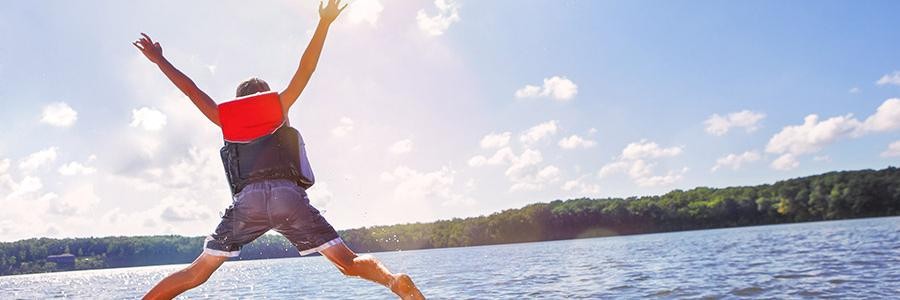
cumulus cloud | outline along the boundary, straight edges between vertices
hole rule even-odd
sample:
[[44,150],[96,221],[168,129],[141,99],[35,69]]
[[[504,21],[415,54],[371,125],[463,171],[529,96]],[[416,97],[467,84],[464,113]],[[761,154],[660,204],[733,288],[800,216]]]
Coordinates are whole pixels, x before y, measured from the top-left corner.
[[731,168],[733,170],[737,170],[741,168],[744,164],[757,161],[761,159],[761,155],[755,151],[747,151],[741,154],[729,154],[725,156],[718,159],[714,167],[712,167],[711,171],[714,172],[723,167]]
[[634,143],[629,143],[622,151],[621,155],[623,159],[633,160],[645,158],[652,158],[673,157],[681,154],[683,151],[683,147],[675,146],[666,148],[660,147],[657,143],[644,140]]
[[30,154],[20,162],[18,166],[20,170],[31,171],[41,167],[50,163],[56,160],[58,147],[51,147],[46,149]]
[[417,13],[416,19],[419,27],[421,30],[430,36],[438,36],[443,34],[452,24],[457,22],[460,20],[459,13],[459,5],[453,0],[435,0],[434,3],[438,11],[437,15],[429,16],[424,9],[420,9]]
[[867,118],[863,124],[862,130],[869,132],[880,132],[900,129],[900,98],[891,98],[881,104],[873,115]]
[[498,165],[513,161],[517,159],[516,155],[510,147],[505,147],[496,151],[494,155],[489,158],[481,155],[477,155],[469,159],[468,165],[474,167],[478,167],[486,165]]
[[51,201],[52,205],[49,206],[49,211],[56,214],[68,216],[87,213],[90,209],[101,201],[100,197],[95,192],[93,184],[83,184],[70,189],[64,193],[61,197],[54,193],[50,193],[44,197]]
[[407,153],[412,151],[413,147],[413,142],[409,139],[405,139],[396,142],[391,145],[388,149],[389,152],[393,154],[402,154]]
[[350,23],[355,24],[365,22],[372,26],[375,26],[384,8],[383,4],[378,0],[356,0],[347,9],[347,17]]
[[59,127],[70,127],[77,121],[77,112],[64,102],[57,102],[48,105],[43,108],[41,120],[40,121],[49,125]]
[[599,194],[600,190],[600,186],[596,184],[587,183],[585,177],[587,176],[583,176],[577,179],[567,181],[560,187],[563,191],[567,191],[576,193],[584,196],[595,195]]
[[59,167],[58,172],[62,175],[66,176],[77,175],[88,175],[92,174],[96,172],[96,168],[90,167],[76,161],[72,161]]
[[10,179],[6,184],[10,190],[10,194],[7,194],[6,199],[9,200],[17,199],[22,196],[39,191],[43,188],[43,184],[41,178],[33,176],[26,176],[19,182],[15,182]]
[[139,109],[132,109],[132,121],[130,124],[131,127],[139,127],[148,131],[156,131],[162,129],[167,123],[167,116],[160,111],[149,107],[142,107]]
[[338,137],[344,137],[352,131],[354,127],[354,121],[347,117],[342,117],[339,121],[339,125],[331,130],[332,135]]
[[502,133],[491,133],[485,136],[481,139],[480,144],[481,148],[487,149],[498,148],[504,147],[508,145],[511,137],[511,132],[504,132]]
[[888,146],[888,149],[881,153],[882,158],[883,157],[895,157],[900,156],[900,141],[895,141]]
[[543,160],[543,156],[540,151],[532,149],[525,149],[522,153],[517,155],[510,147],[505,147],[496,151],[490,158],[479,155],[471,158],[467,163],[473,167],[478,167],[488,165],[508,165],[504,174],[512,184],[510,191],[542,190],[545,184],[559,181],[560,171],[557,167],[551,165],[540,168],[538,166]]
[[784,171],[790,170],[794,169],[800,165],[796,158],[794,154],[789,153],[785,153],[773,161],[772,160],[771,167],[774,169]]
[[161,202],[161,211],[159,217],[163,220],[173,222],[180,222],[202,220],[209,218],[212,214],[204,207],[194,200],[177,198],[175,197],[166,197]]
[[554,183],[560,180],[560,171],[558,167],[552,165],[548,165],[534,173],[517,173],[511,174],[509,178],[513,183],[509,190],[510,192],[523,191],[535,191],[542,190],[545,184]]
[[328,183],[323,181],[317,181],[314,186],[306,190],[312,205],[318,209],[324,214],[326,213],[329,205],[334,198],[334,194],[330,189]]
[[894,71],[893,73],[884,75],[875,83],[878,85],[900,85],[900,71]]
[[520,141],[526,144],[534,143],[541,140],[554,134],[558,131],[558,121],[552,120],[537,125],[530,128],[520,135]]
[[753,132],[759,128],[758,123],[765,118],[765,114],[746,110],[742,110],[742,111],[730,113],[725,116],[721,116],[718,114],[714,114],[707,119],[704,123],[706,126],[706,132],[713,135],[720,136],[725,134],[733,127],[737,128],[740,127],[744,128],[748,132]]
[[565,149],[586,148],[590,148],[596,145],[595,141],[585,139],[577,135],[573,135],[564,138],[559,141],[558,144],[561,148]]
[[650,160],[655,159],[678,156],[683,152],[682,147],[661,147],[654,142],[650,142],[645,139],[635,143],[630,143],[623,149],[621,154],[616,160],[605,165],[598,171],[598,177],[604,178],[617,173],[623,173],[629,176],[633,182],[641,186],[652,187],[669,185],[682,179],[688,168],[683,168],[677,171],[671,170],[664,175],[654,175],[654,169],[657,163]]
[[555,76],[548,78],[544,78],[542,87],[531,85],[527,85],[517,90],[515,93],[515,98],[529,98],[546,97],[548,96],[557,101],[567,101],[573,98],[577,94],[578,88],[575,83],[563,76]]
[[849,93],[854,94],[858,93],[862,90],[861,89],[857,87],[853,87],[848,90]]
[[804,123],[800,125],[787,126],[773,136],[769,141],[766,147],[766,151],[772,153],[789,153],[797,155],[817,152],[825,146],[832,143],[840,138],[849,136],[859,131],[862,123],[855,119],[850,114],[843,116],[833,117],[820,122],[818,115],[812,114],[804,118]]
[[450,167],[444,166],[439,170],[431,172],[421,172],[405,166],[398,166],[393,171],[382,173],[380,177],[383,181],[395,183],[396,185],[393,193],[396,201],[406,203],[428,203],[436,198],[442,200],[441,205],[445,206],[462,205],[471,205],[475,203],[474,199],[461,194],[454,192],[455,172]]
[[766,147],[766,152],[780,154],[791,154],[791,156],[781,156],[778,163],[773,162],[772,167],[779,170],[791,170],[800,164],[797,159],[799,155],[815,153],[827,146],[841,139],[858,137],[873,133],[884,132],[900,129],[900,98],[891,98],[883,102],[874,113],[863,121],[859,121],[850,114],[829,118],[821,122],[818,115],[812,114],[805,117],[803,124],[787,126],[773,136],[769,141]]

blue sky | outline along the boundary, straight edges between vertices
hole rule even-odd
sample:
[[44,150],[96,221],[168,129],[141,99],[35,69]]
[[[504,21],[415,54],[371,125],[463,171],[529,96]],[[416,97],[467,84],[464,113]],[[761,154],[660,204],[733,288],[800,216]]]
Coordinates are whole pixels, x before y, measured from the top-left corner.
[[[759,1],[742,3],[717,1],[413,1],[356,0],[331,28],[319,68],[289,117],[305,136],[319,183],[310,191],[313,202],[338,229],[481,215],[534,202],[581,197],[648,195],[701,186],[752,185],[835,170],[883,168],[900,162],[900,92],[900,20],[894,15],[900,3],[885,1]],[[0,201],[8,208],[0,213],[0,241],[43,236],[58,237],[151,234],[208,235],[231,200],[217,153],[222,135],[130,43],[145,31],[162,44],[166,56],[218,102],[229,100],[238,82],[257,75],[280,91],[294,71],[317,20],[315,1],[260,1],[251,5],[235,1],[175,2],[51,1],[10,3],[0,13],[0,116],[6,124],[0,134]]]

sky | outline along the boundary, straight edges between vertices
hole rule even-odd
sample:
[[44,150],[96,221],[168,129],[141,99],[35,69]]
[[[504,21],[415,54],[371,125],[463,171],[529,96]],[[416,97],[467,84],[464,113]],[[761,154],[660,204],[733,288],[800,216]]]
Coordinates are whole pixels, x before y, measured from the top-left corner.
[[[675,189],[753,185],[838,170],[879,169],[900,164],[900,18],[900,3],[889,1],[436,1],[355,0],[331,27],[316,73],[288,116],[303,135],[318,183],[308,191],[312,202],[337,229],[476,216],[558,199],[659,195]],[[231,99],[239,82],[253,76],[266,80],[275,91],[285,88],[318,21],[315,1],[13,1],[0,10],[0,198],[0,242],[37,237],[72,237],[176,234],[196,236],[211,233],[231,199],[218,151],[223,144],[221,133],[132,44],[144,31],[161,44],[166,57],[219,103]]]

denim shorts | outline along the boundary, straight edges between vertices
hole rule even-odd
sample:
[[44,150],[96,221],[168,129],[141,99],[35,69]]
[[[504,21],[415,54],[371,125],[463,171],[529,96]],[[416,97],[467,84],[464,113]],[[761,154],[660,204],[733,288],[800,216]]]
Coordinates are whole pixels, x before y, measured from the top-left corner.
[[333,228],[320,214],[318,210],[311,205],[305,190],[291,180],[277,179],[253,182],[242,189],[234,198],[233,204],[226,210],[214,233],[205,239],[204,253],[218,256],[235,257],[239,255],[242,246],[251,242],[269,230],[274,230],[284,236],[297,248],[301,256],[320,251],[343,242]]

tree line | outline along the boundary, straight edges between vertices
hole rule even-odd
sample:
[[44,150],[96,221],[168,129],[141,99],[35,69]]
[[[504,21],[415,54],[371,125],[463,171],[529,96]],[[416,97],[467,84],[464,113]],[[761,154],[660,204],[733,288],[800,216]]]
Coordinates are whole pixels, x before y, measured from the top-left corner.
[[[531,204],[518,209],[510,209],[484,216],[399,225],[367,227],[339,231],[345,242],[357,252],[371,252],[513,243],[714,228],[900,215],[900,168],[890,167],[880,170],[839,171],[756,186],[717,188],[700,187],[685,191],[676,190],[657,196],[591,199],[583,198]],[[45,259],[49,255],[68,253],[76,256],[75,269],[89,269],[182,263],[191,262],[202,250],[203,237],[166,236],[150,236],[52,239],[38,238],[0,244],[0,275],[57,271],[62,269]],[[289,242],[279,235],[265,235],[243,248],[239,259],[258,259],[299,256]]]

